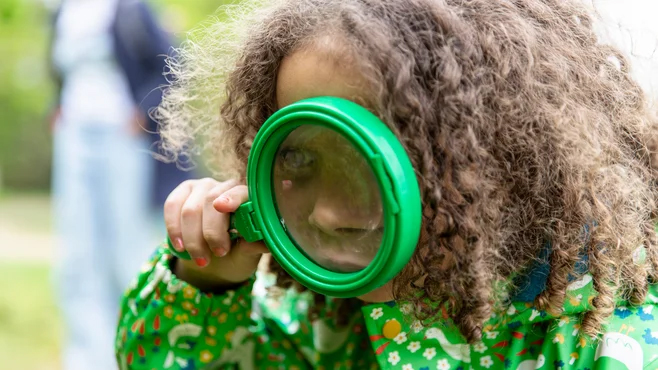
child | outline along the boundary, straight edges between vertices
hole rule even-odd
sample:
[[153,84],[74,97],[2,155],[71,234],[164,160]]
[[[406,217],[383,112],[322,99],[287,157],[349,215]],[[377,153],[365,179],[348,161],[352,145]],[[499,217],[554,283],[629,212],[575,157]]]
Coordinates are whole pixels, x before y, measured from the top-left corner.
[[[288,0],[262,12],[249,9],[232,24],[212,23],[197,42],[189,42],[171,64],[172,86],[158,112],[164,123],[165,147],[175,154],[185,150],[194,133],[213,153],[211,162],[220,177],[238,179],[219,182],[210,178],[181,184],[170,196],[165,207],[166,224],[175,249],[191,253],[193,260],[175,259],[166,247],[160,248],[124,300],[117,338],[117,356],[121,369],[317,369],[340,368],[431,369],[654,369],[658,364],[658,326],[653,309],[658,303],[658,247],[652,221],[656,197],[647,144],[654,125],[642,91],[629,75],[626,59],[612,47],[597,43],[588,14],[580,6],[564,0]],[[357,299],[333,299],[304,290],[272,260],[267,273],[254,274],[265,248],[262,243],[229,242],[228,215],[247,199],[245,171],[250,144],[261,124],[277,109],[315,95],[351,99],[376,113],[402,141],[415,167],[423,199],[423,226],[417,250],[405,269],[388,284]],[[349,226],[337,207],[324,203],[326,218],[318,223],[336,229]],[[331,197],[341,197],[341,187],[333,187]],[[263,284],[277,285],[264,295]],[[230,46],[241,39],[235,52]]]

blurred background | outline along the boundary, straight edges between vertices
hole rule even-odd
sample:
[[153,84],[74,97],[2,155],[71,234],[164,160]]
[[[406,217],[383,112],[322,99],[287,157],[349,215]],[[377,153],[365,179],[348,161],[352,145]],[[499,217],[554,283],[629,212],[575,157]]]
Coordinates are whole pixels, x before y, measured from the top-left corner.
[[[48,123],[55,94],[55,85],[51,79],[47,57],[47,47],[51,29],[51,17],[59,2],[55,0],[0,0],[0,355],[5,369],[61,369],[60,353],[63,331],[62,323],[52,290],[52,262],[56,257],[56,238],[53,225],[50,196],[52,139]],[[588,3],[593,4],[602,19],[597,28],[602,38],[618,45],[631,56],[634,75],[654,98],[658,89],[658,70],[656,61],[658,26],[655,18],[658,14],[658,2],[654,0],[597,0]],[[216,11],[225,2],[220,0],[148,0],[162,25],[179,42],[183,40],[187,31]]]
[[[59,0],[0,0],[0,123],[0,348],[1,368],[26,370],[47,369],[60,369],[63,326],[52,288],[53,278],[51,270],[57,244],[52,217],[50,196],[52,141],[48,118],[54,105],[55,85],[51,78],[47,57],[53,12],[59,5]],[[174,44],[184,39],[187,30],[214,13],[226,0],[147,0],[162,26],[174,36]]]

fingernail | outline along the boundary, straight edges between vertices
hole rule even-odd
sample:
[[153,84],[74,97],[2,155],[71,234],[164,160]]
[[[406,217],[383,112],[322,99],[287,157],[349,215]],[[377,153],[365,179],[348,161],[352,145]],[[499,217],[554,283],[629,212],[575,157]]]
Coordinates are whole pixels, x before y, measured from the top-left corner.
[[224,257],[226,254],[226,250],[218,247],[218,248],[213,249],[213,253],[217,256],[220,257]]
[[205,258],[195,258],[195,263],[200,267],[204,267],[208,264],[208,260]]
[[226,204],[227,202],[228,204],[230,199],[226,196],[223,195],[221,196],[217,199],[218,202]]
[[174,247],[178,252],[182,252],[184,249],[184,247],[183,242],[181,238],[176,238],[175,240]]

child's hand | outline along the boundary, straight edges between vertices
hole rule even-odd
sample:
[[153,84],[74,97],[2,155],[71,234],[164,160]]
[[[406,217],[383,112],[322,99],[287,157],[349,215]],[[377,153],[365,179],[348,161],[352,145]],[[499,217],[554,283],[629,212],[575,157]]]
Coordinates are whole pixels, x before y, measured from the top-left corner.
[[245,281],[254,273],[262,254],[268,251],[262,242],[248,243],[241,239],[232,244],[228,233],[230,214],[248,199],[247,187],[234,180],[219,182],[209,178],[198,180],[191,180],[181,183],[167,198],[164,208],[164,216],[166,227],[174,248],[181,252],[186,250],[192,257],[192,261],[179,259],[174,270],[178,277],[202,289],[209,289],[232,285]]

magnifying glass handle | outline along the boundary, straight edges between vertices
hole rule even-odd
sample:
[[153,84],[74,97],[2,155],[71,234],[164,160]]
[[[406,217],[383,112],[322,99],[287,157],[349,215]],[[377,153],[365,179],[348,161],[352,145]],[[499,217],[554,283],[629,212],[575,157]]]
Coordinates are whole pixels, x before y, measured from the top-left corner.
[[[229,227],[229,235],[231,240],[242,238],[249,242],[253,242],[262,240],[262,234],[256,227],[253,221],[253,207],[250,201],[241,205],[235,212],[230,214]],[[191,257],[187,251],[179,252],[175,250],[169,236],[167,236],[167,240],[168,246],[171,251],[176,257],[187,260],[191,260]]]

